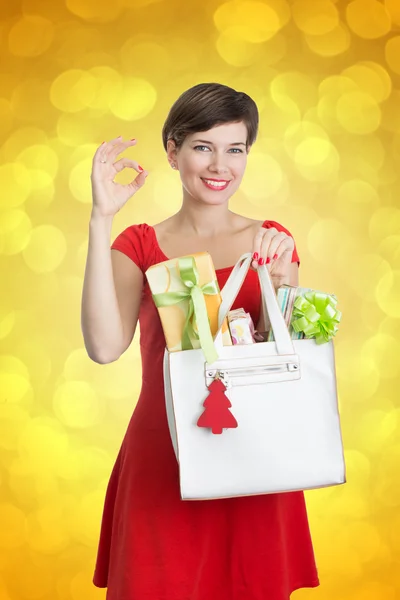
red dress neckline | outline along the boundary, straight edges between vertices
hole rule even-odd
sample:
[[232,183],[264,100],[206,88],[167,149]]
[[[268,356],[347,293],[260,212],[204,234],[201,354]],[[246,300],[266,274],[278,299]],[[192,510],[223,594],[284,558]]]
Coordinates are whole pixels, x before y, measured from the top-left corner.
[[[162,251],[157,238],[156,232],[153,226],[149,225],[146,222],[146,226],[152,231],[152,233],[154,240],[154,244],[161,255],[163,256],[164,260],[174,260],[170,258]],[[230,266],[217,269],[215,269],[215,272],[218,273],[226,271],[229,271],[233,269],[235,265]]]

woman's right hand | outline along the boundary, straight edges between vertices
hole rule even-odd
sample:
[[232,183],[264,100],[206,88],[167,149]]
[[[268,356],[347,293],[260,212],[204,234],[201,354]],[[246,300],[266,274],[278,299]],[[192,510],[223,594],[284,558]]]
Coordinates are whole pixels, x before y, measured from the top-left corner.
[[[122,151],[131,146],[136,145],[137,140],[131,140],[123,142],[121,136],[103,144],[97,150],[94,156],[91,175],[93,206],[92,207],[92,214],[103,217],[113,217],[140,188],[144,185],[148,172],[142,169],[136,161],[124,157],[114,162],[114,160]],[[112,181],[118,172],[122,171],[125,167],[131,167],[140,174],[126,186]]]

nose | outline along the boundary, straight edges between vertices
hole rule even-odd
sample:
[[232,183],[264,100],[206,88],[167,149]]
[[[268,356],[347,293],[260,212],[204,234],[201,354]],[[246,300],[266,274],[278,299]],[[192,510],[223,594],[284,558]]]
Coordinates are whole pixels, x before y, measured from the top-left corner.
[[209,168],[212,171],[218,173],[227,173],[229,169],[228,168],[225,161],[225,157],[224,156],[217,153],[213,153],[210,163]]

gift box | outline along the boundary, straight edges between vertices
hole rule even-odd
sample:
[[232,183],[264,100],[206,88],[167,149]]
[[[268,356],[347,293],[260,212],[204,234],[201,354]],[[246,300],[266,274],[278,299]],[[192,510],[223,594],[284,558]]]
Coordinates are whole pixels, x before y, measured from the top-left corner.
[[[147,278],[154,301],[157,307],[164,332],[168,351],[174,352],[192,349],[201,347],[206,354],[207,362],[213,362],[217,357],[212,339],[217,332],[218,324],[218,312],[222,299],[212,259],[208,252],[202,252],[178,258],[165,261],[152,266],[146,271]],[[226,318],[222,326],[223,345],[233,345]]]
[[[292,339],[315,338],[317,344],[328,342],[336,335],[342,312],[336,308],[337,303],[337,299],[335,295],[307,288],[284,285],[277,289],[277,300],[289,330]],[[271,328],[268,335],[268,341],[274,341],[274,335]]]
[[228,312],[228,323],[233,345],[251,344],[263,340],[262,336],[255,330],[253,321],[249,313],[248,313],[242,308],[234,310]]

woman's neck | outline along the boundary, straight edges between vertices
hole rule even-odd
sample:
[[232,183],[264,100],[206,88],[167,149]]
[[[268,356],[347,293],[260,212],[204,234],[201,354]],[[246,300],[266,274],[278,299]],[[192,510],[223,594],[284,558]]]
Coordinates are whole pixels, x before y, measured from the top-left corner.
[[201,205],[197,207],[192,205],[189,206],[184,203],[178,213],[171,217],[173,224],[181,230],[187,232],[187,235],[195,235],[201,237],[210,237],[221,233],[230,229],[237,218],[237,215],[229,210],[226,204],[219,206],[207,206]]

